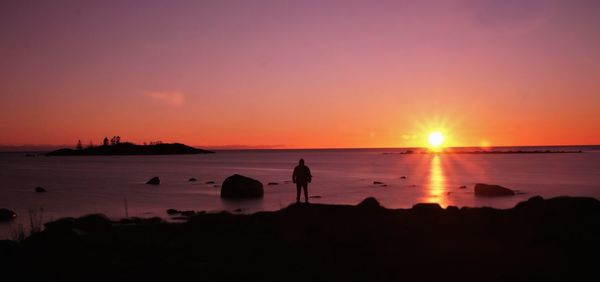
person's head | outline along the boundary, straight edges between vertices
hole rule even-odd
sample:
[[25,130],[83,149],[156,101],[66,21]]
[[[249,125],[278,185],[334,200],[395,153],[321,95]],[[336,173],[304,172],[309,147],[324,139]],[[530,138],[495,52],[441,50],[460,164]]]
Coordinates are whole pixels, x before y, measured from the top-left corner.
[[302,166],[304,166],[304,159],[300,159],[299,161],[299,165]]

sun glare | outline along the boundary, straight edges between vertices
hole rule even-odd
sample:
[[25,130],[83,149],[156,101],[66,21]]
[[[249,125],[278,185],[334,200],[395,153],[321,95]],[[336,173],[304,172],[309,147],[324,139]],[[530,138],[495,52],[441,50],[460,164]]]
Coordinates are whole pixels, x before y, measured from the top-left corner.
[[431,132],[428,137],[428,141],[431,147],[434,148],[440,148],[442,145],[444,141],[444,137],[442,133],[438,131],[433,131],[435,132]]

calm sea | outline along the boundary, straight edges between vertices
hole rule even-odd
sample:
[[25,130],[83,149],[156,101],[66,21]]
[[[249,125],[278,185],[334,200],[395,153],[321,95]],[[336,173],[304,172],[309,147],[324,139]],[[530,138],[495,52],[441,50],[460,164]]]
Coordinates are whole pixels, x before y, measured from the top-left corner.
[[[244,214],[264,210],[277,210],[295,201],[295,185],[288,183],[297,160],[304,157],[314,176],[309,188],[310,195],[320,197],[311,199],[314,203],[355,204],[370,196],[376,197],[385,206],[391,208],[408,208],[418,202],[436,202],[444,206],[489,206],[499,208],[508,208],[532,196],[554,197],[562,195],[600,197],[600,150],[596,147],[529,147],[525,148],[500,148],[503,150],[584,150],[581,154],[452,154],[442,155],[420,154],[387,154],[403,151],[391,149],[307,150],[264,150],[222,151],[209,155],[58,157],[29,157],[22,153],[0,153],[0,206],[14,210],[20,215],[13,223],[0,224],[0,238],[10,238],[19,225],[28,226],[30,210],[44,221],[93,213],[103,213],[114,218],[129,216],[151,217],[156,216],[167,218],[166,209],[218,211],[233,211],[241,209]],[[234,201],[222,200],[219,196],[220,188],[205,182],[214,181],[218,186],[227,177],[236,173],[256,178],[265,184],[265,194],[262,200]],[[502,185],[523,192],[513,197],[493,198],[474,197],[473,185],[479,182]],[[157,175],[162,180],[159,186],[145,185],[146,180]],[[33,192],[38,185],[49,191],[42,194]],[[387,186],[373,185],[374,181],[384,182]],[[267,182],[276,182],[280,185],[267,186]],[[198,182],[188,182],[191,177],[197,178]]]

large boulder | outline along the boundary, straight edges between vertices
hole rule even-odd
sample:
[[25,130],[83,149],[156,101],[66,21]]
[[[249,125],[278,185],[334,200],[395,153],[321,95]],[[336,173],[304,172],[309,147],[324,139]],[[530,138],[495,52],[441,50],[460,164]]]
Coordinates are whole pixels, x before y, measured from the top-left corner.
[[477,183],[474,188],[475,196],[495,197],[498,196],[509,196],[516,195],[514,191],[505,187],[503,187],[499,185],[490,185],[481,183]]
[[0,222],[8,221],[13,220],[17,216],[15,212],[11,210],[4,208],[0,208]]
[[260,181],[241,175],[235,174],[225,179],[222,184],[221,189],[221,198],[235,198],[239,199],[248,198],[259,198],[263,197],[263,185]]

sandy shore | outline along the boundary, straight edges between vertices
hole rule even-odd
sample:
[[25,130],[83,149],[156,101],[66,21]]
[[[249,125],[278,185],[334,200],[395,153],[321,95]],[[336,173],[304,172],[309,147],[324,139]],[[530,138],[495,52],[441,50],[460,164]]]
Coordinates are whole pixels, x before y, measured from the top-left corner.
[[370,198],[355,206],[329,205],[293,205],[276,212],[262,212],[250,215],[236,215],[227,213],[194,215],[186,223],[166,223],[158,219],[132,219],[115,222],[98,215],[63,219],[47,224],[46,229],[20,242],[0,241],[0,263],[3,277],[14,276],[22,280],[57,281],[173,281],[181,280],[222,281],[503,281],[541,281],[598,280],[597,259],[600,252],[600,201],[590,198],[555,198],[546,200],[535,197],[508,210],[485,208],[442,208],[434,204],[419,204],[410,209],[391,210],[380,207],[376,199]]

